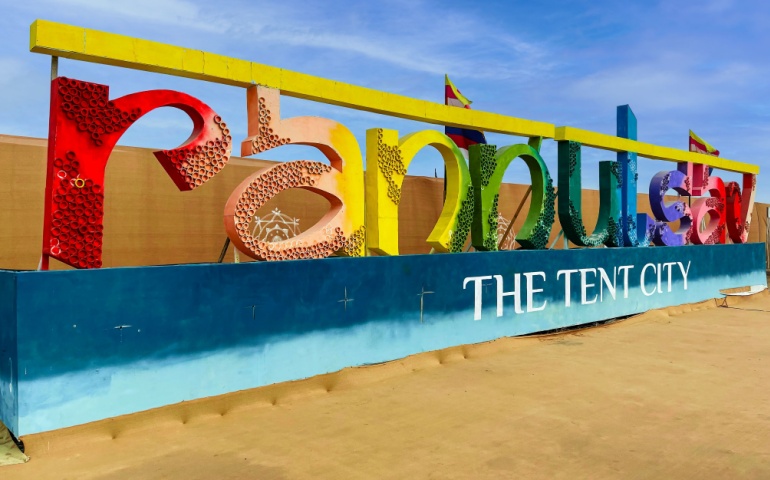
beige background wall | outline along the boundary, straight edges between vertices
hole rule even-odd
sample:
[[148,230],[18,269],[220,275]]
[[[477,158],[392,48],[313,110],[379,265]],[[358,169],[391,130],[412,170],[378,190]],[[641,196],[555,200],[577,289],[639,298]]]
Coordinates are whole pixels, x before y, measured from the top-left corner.
[[[225,169],[199,189],[189,192],[179,192],[148,148],[116,147],[106,171],[105,206],[104,266],[119,266],[209,262],[216,261],[226,238],[222,217],[225,203],[232,190],[249,174],[272,163],[253,159],[233,158]],[[0,135],[0,161],[6,176],[0,183],[0,199],[5,207],[0,212],[0,269],[36,269],[41,251],[46,162],[46,140]],[[439,216],[442,204],[443,180],[410,176],[405,180],[403,198],[400,208],[400,247],[402,253],[426,253],[431,249],[424,242]],[[315,223],[328,208],[328,203],[319,196],[296,188],[282,193],[263,208],[262,215],[275,208],[288,215],[299,219],[303,230]],[[500,211],[509,220],[527,190],[527,186],[506,184],[501,188]],[[765,242],[767,226],[767,205],[757,204],[750,240]],[[598,209],[598,191],[586,190],[583,196],[585,219],[589,231],[593,229]],[[527,201],[512,229],[517,232],[523,222],[529,205]],[[638,195],[639,210],[650,212],[646,195]],[[557,219],[552,231],[552,242],[560,230]],[[230,262],[234,258],[231,246],[224,260]],[[52,259],[52,270],[66,267]]]

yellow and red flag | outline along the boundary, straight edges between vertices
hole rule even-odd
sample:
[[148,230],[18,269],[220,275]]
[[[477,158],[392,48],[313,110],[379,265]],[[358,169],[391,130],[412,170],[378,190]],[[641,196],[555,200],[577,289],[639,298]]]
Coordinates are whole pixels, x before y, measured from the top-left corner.
[[715,156],[719,156],[720,152],[713,147],[698,136],[691,130],[689,132],[689,151]]
[[[453,140],[467,159],[468,153],[468,146],[476,144],[485,144],[486,140],[483,132],[476,130],[466,129],[451,127],[445,127],[445,134]],[[471,101],[466,98],[454,85],[445,74],[445,104],[462,108],[470,109]]]

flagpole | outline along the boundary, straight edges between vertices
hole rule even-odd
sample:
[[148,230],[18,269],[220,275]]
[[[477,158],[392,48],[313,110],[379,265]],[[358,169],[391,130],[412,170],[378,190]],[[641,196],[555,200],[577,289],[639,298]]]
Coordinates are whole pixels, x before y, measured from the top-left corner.
[[[447,183],[446,174],[447,176],[446,164],[444,164],[443,181],[442,205],[443,206],[444,205],[446,201]],[[445,82],[443,88],[444,93],[445,97],[444,102],[445,100],[445,106],[447,103],[445,90],[446,88],[446,83],[448,79],[448,75],[445,75]]]
[[447,175],[446,166],[444,166],[443,186],[442,205],[444,204],[446,200],[447,186],[446,173]]

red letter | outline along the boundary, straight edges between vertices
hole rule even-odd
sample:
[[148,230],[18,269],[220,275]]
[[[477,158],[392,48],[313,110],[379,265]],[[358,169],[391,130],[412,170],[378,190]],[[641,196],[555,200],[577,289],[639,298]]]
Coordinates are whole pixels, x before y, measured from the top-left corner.
[[135,93],[110,102],[107,86],[84,82],[61,77],[52,81],[48,152],[48,165],[43,240],[43,255],[41,267],[47,269],[50,256],[76,268],[97,268],[101,266],[102,239],[103,227],[104,173],[109,156],[120,137],[141,116],[157,108],[169,106],[180,109],[189,115],[194,124],[193,133],[184,144],[173,150],[155,152],[156,157],[180,190],[191,190],[202,184],[222,169],[229,159],[231,148],[231,136],[224,122],[210,107],[190,95],[168,90],[157,90]]

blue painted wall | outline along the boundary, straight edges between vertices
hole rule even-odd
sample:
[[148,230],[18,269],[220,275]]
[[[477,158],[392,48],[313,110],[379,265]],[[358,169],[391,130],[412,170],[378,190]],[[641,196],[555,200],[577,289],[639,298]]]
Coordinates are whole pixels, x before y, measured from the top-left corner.
[[[385,361],[428,350],[575,325],[719,296],[718,289],[766,283],[763,244],[666,248],[589,249],[562,251],[527,251],[355,258],[240,264],[211,264],[48,272],[0,272],[0,346],[19,371],[11,376],[6,365],[0,366],[1,420],[19,435],[55,429],[182,401],[335,371],[348,366]],[[502,275],[505,293],[513,290],[515,274],[540,271],[546,278],[534,277],[533,308],[547,303],[542,311],[526,313],[526,291],[522,291],[522,313],[515,313],[513,296],[503,297],[503,315],[498,317],[495,279],[481,281],[480,320],[475,320],[475,281],[463,282],[468,277]],[[557,278],[559,269],[603,268],[612,276],[615,266],[630,265],[626,299],[620,274],[614,300],[598,278],[587,272],[587,301],[600,294],[603,300],[581,305],[580,274],[571,275],[570,307],[566,306],[564,276]],[[686,290],[678,263],[672,266],[669,292],[668,270],[662,275],[660,292],[652,267],[647,266],[645,282],[639,280],[645,265],[678,262],[689,269]]]
[[13,432],[18,432],[18,379],[17,368],[18,364],[17,341],[16,294],[16,274],[12,272],[0,271],[0,420]]

